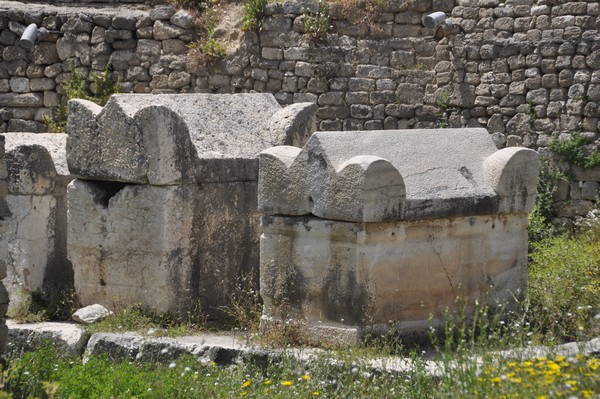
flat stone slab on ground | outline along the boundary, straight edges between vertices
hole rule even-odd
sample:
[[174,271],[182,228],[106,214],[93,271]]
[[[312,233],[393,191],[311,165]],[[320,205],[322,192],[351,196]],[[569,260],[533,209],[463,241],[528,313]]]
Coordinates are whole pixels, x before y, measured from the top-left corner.
[[52,344],[58,351],[74,355],[82,355],[89,339],[89,334],[75,324],[69,323],[48,322],[28,324],[20,324],[12,320],[6,320],[9,331],[8,336],[7,353],[20,353],[36,349],[48,342]]

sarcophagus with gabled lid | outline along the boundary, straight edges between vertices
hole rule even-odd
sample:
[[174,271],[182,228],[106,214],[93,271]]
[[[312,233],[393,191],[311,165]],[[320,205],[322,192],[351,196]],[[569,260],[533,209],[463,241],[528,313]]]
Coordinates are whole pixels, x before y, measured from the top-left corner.
[[527,251],[527,213],[533,208],[539,166],[537,152],[522,148],[497,149],[486,129],[440,129],[352,132],[321,132],[313,134],[303,149],[286,146],[274,147],[261,152],[259,175],[259,209],[263,212],[261,246],[261,294],[264,300],[262,326],[287,321],[298,322],[313,338],[355,342],[366,330],[385,330],[392,323],[407,332],[427,330],[431,317],[437,323],[458,296],[473,299],[483,296],[506,302],[525,287]]

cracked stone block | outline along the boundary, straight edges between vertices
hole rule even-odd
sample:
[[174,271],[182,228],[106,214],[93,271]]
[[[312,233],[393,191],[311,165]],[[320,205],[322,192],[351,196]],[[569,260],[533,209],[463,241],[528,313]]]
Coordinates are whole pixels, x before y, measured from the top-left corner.
[[169,313],[179,316],[201,311],[211,319],[223,316],[220,308],[227,305],[241,279],[258,280],[260,223],[257,203],[258,153],[274,144],[303,145],[315,128],[316,104],[296,104],[282,109],[272,95],[259,94],[221,95],[199,94],[175,95],[115,95],[104,108],[82,100],[71,101],[68,128],[67,158],[70,170],[79,177],[68,187],[68,256],[73,264],[75,289],[81,305],[100,304],[110,309],[120,306],[140,304],[158,313]]
[[415,129],[390,131],[314,133],[302,149],[286,146],[273,147],[260,153],[259,208],[263,214],[261,244],[261,292],[264,302],[262,328],[291,319],[315,340],[324,339],[342,343],[355,342],[368,331],[383,332],[397,323],[403,333],[424,333],[429,325],[429,315],[433,313],[434,323],[442,323],[444,312],[460,296],[471,303],[480,298],[510,302],[525,286],[527,255],[527,214],[533,208],[538,174],[538,153],[521,147],[498,150],[486,129],[451,129],[437,130]]
[[72,179],[66,164],[66,134],[56,134],[10,133],[6,135],[6,155],[8,174],[8,189],[7,202],[12,214],[9,220],[9,230],[4,237],[8,247],[6,285],[11,299],[10,310],[17,308],[20,302],[29,299],[33,293],[44,299],[48,299],[62,290],[73,288],[73,274],[71,264],[66,257],[66,233],[67,227],[66,186]]

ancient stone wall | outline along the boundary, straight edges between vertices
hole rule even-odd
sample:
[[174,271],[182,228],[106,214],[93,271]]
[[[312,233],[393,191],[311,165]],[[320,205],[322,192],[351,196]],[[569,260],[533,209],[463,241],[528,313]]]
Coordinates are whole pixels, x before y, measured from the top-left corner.
[[[242,31],[233,23],[227,31],[217,27],[216,36],[229,40],[227,57],[208,65],[187,48],[197,39],[190,14],[167,7],[65,7],[30,5],[0,1],[0,49],[4,58],[0,66],[0,106],[2,117],[0,131],[44,131],[43,118],[59,102],[60,84],[69,78],[69,63],[73,62],[83,72],[102,70],[111,58],[114,77],[122,80],[122,91],[140,93],[215,92],[271,92],[282,105],[306,101],[318,103],[318,130],[358,130],[445,127],[487,127],[499,148],[518,145],[545,151],[555,134],[565,138],[577,131],[590,140],[589,150],[598,149],[600,113],[600,5],[597,1],[531,0],[393,0],[369,14],[353,8],[351,13],[334,4],[328,13],[331,29],[321,41],[312,40],[303,23],[319,12],[318,2],[306,0],[268,4],[260,33]],[[581,201],[575,208],[564,207],[563,217],[585,212],[598,192],[600,170],[576,172],[572,182],[562,185],[557,199]],[[48,35],[30,53],[18,44],[19,32],[31,21],[61,33]],[[424,29],[420,18],[430,11],[443,11],[453,18],[454,28]]]

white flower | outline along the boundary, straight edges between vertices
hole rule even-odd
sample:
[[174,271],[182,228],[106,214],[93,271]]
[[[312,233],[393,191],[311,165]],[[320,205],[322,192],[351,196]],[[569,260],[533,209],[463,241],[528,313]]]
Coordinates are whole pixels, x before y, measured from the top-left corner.
[[171,362],[173,363],[170,363],[168,367],[171,368],[171,369],[176,367],[176,363],[175,362]]

